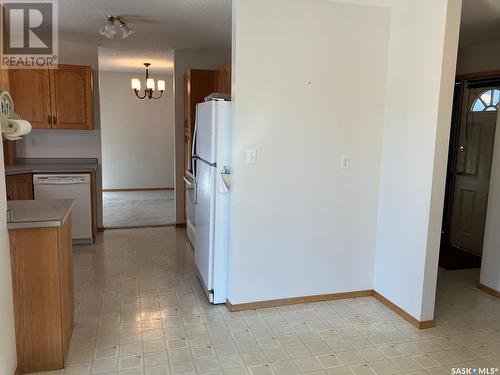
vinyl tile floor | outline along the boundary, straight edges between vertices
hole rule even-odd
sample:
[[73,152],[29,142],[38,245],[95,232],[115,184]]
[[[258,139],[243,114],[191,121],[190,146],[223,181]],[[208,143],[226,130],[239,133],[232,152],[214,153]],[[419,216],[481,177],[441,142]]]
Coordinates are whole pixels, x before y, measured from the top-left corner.
[[500,368],[500,301],[477,289],[478,270],[456,271],[440,271],[437,304],[437,328],[418,330],[373,298],[369,297],[230,313],[225,306],[213,306],[208,303],[195,274],[191,248],[187,243],[184,231],[168,227],[106,231],[94,246],[78,246],[74,250],[76,302],[76,326],[72,340],[66,369],[45,374],[161,375],[223,374],[228,375],[281,375],[290,374],[333,375],[452,374],[452,368]]
[[137,191],[115,192],[103,192],[103,219],[105,228],[122,228],[143,227],[167,225],[175,224],[174,198],[174,190],[162,190],[160,191]]

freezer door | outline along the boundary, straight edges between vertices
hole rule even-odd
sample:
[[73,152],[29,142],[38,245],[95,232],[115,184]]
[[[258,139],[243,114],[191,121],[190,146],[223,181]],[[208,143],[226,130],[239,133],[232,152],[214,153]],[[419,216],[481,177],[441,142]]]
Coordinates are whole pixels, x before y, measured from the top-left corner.
[[197,193],[197,202],[195,206],[196,227],[195,236],[195,247],[194,257],[199,275],[207,291],[213,290],[213,267],[214,223],[215,199],[214,189],[215,168],[203,162],[197,162],[197,169],[196,183]]
[[200,158],[210,163],[215,163],[215,131],[216,121],[215,117],[216,113],[216,102],[205,102],[197,105],[196,110],[197,111],[195,132],[196,131],[195,139],[196,145],[196,157]]

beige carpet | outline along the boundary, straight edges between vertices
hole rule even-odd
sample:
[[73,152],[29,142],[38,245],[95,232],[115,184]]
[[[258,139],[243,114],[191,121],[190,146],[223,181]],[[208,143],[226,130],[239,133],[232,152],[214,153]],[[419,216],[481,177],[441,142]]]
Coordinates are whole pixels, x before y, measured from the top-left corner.
[[143,227],[175,224],[174,205],[174,191],[166,191],[122,192],[103,192],[103,216],[105,228],[120,228]]

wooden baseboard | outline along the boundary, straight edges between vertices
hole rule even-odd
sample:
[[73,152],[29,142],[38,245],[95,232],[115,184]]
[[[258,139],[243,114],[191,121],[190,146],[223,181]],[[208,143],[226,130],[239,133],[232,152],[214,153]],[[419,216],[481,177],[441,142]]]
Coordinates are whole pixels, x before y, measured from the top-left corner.
[[186,228],[187,224],[185,223],[176,223],[175,226],[175,228]]
[[373,290],[365,290],[363,291],[359,291],[339,293],[319,295],[301,297],[297,297],[280,299],[238,304],[233,305],[230,301],[226,301],[226,305],[231,312],[250,310],[273,307],[307,303],[320,302],[360,297],[373,296]]
[[97,228],[97,232],[104,232],[105,228],[102,226],[100,226]]
[[167,187],[163,188],[142,188],[122,189],[102,189],[102,192],[135,192],[154,191],[172,191],[176,190],[172,187]]
[[483,284],[479,283],[478,288],[483,291],[495,297],[500,298],[500,291],[498,291]]
[[373,297],[375,298],[387,307],[399,315],[411,324],[420,329],[424,329],[431,328],[435,326],[435,320],[425,321],[420,321],[415,318],[383,296],[377,292],[373,290]]
[[290,298],[254,302],[239,304],[232,304],[228,299],[226,302],[226,306],[231,312],[235,312],[249,310],[299,304],[329,301],[362,297],[372,296],[417,328],[422,329],[431,328],[435,326],[435,321],[420,321],[415,318],[374,290],[362,290],[364,291],[359,291],[339,293]]

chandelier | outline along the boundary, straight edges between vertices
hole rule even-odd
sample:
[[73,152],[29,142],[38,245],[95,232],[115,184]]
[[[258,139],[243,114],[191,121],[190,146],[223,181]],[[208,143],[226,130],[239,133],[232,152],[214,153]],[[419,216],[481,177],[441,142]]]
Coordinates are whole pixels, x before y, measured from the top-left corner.
[[109,39],[113,38],[118,31],[118,27],[122,34],[122,38],[124,39],[128,37],[135,32],[135,29],[131,27],[125,22],[121,16],[108,15],[106,20],[103,26],[99,29],[99,33]]
[[159,96],[153,96],[155,89],[155,80],[149,77],[149,69],[150,63],[144,63],[146,70],[145,74],[146,76],[146,87],[142,96],[138,94],[141,90],[141,83],[140,79],[134,78],[131,81],[131,86],[134,91],[136,96],[140,99],[146,99],[144,98],[153,99],[159,99],[162,95],[165,90],[166,85],[164,80],[157,80],[157,89],[159,92]]

